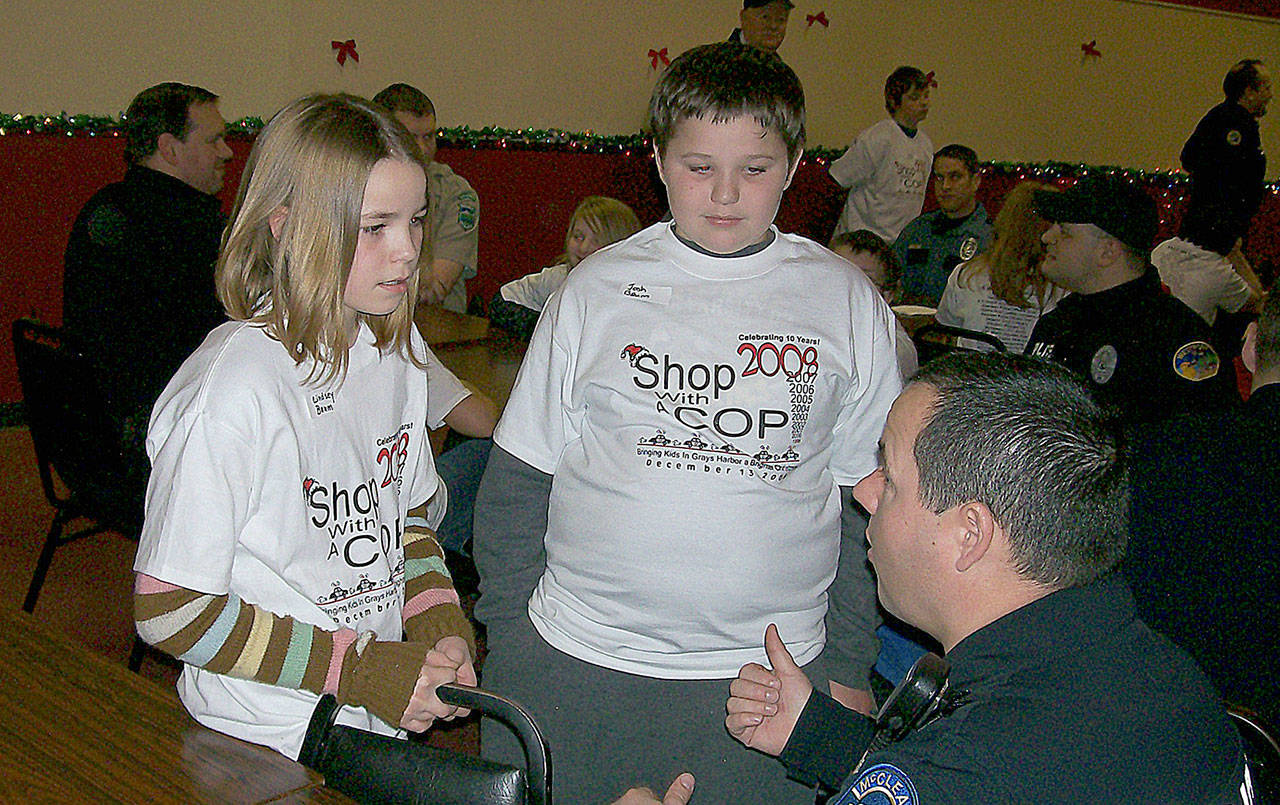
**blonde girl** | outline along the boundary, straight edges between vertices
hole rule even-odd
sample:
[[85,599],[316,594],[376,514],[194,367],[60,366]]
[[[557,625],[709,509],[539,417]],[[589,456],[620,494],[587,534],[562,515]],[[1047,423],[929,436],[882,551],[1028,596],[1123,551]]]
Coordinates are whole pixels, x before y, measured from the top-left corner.
[[206,726],[296,757],[319,695],[332,692],[344,706],[338,721],[382,734],[425,729],[435,719],[458,715],[434,695],[438,685],[456,680],[474,685],[473,638],[431,532],[402,528],[409,509],[430,502],[428,523],[438,522],[445,502],[427,441],[427,384],[423,345],[411,321],[428,210],[423,161],[413,138],[390,115],[359,97],[313,94],[286,107],[266,125],[251,152],[217,264],[216,286],[231,321],[214,329],[174,376],[154,407],[146,445],[153,465],[147,496],[147,515],[136,558],[135,619],[140,636],[185,663],[177,688],[187,711]]
[[568,273],[584,258],[599,249],[624,239],[640,230],[639,220],[629,206],[614,198],[588,195],[577,207],[571,216],[565,240],[565,252],[553,265],[503,285],[492,301],[490,308],[491,320],[512,334],[525,339],[529,338],[537,318],[551,294],[563,284]]

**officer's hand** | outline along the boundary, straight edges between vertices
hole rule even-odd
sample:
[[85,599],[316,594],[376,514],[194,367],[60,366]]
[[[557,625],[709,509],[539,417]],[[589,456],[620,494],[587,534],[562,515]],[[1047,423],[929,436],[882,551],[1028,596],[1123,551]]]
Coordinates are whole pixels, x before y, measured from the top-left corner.
[[621,798],[615,801],[614,805],[687,805],[693,792],[694,784],[694,778],[691,773],[685,772],[678,776],[669,787],[662,800],[658,800],[655,794],[648,788],[632,788]]
[[730,686],[730,696],[726,703],[726,727],[732,736],[747,746],[774,756],[781,754],[812,691],[812,684],[794,661],[779,636],[775,625],[770,624],[765,631],[765,652],[774,670],[767,669],[755,663],[744,665]]

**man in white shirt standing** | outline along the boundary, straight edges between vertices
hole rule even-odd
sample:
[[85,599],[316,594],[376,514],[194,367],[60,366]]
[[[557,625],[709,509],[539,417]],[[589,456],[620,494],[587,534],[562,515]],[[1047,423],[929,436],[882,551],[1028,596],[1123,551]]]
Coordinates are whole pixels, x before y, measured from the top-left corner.
[[885,105],[890,117],[861,132],[841,157],[833,162],[828,170],[837,183],[849,189],[849,195],[834,234],[867,228],[892,244],[906,224],[920,215],[930,174],[934,149],[931,140],[918,128],[930,109],[930,77],[916,67],[901,66],[888,77],[885,84]]

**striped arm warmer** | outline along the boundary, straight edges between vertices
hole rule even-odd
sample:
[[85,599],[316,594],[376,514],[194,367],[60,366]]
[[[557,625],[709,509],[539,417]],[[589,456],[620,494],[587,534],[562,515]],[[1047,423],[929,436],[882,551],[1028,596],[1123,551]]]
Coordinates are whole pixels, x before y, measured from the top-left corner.
[[[140,573],[136,575],[134,599],[136,629],[145,641],[186,663],[215,673],[316,693],[334,693],[342,704],[362,706],[390,725],[399,725],[432,642],[373,642],[371,631],[359,635],[348,628],[330,632],[286,616],[275,615],[232,594],[211,595],[182,588]],[[463,634],[470,639],[469,626]]]
[[459,604],[459,598],[444,560],[444,553],[433,532],[425,528],[410,526],[404,530],[405,582],[405,603],[402,614],[406,636],[409,640],[433,645],[442,637],[449,635],[460,635],[467,641],[473,662],[476,656],[476,647],[471,625]]

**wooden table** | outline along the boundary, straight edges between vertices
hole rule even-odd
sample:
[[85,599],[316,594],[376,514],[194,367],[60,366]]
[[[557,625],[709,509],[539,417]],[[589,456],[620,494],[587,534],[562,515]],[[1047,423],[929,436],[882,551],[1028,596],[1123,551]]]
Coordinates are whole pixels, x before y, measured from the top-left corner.
[[269,749],[232,738],[200,726],[186,714],[175,693],[75,644],[24,612],[0,612],[0,797],[0,802],[145,802],[154,803],[351,802],[323,785],[321,776]]
[[489,329],[489,321],[485,318],[455,312],[439,306],[420,305],[415,311],[414,320],[423,338],[433,349],[439,345],[454,343],[479,341],[487,337]]
[[490,328],[488,319],[454,312],[435,306],[420,306],[415,313],[415,323],[423,337],[438,357],[454,374],[486,395],[501,409],[506,403],[520,366],[527,344],[506,334],[501,328]]

